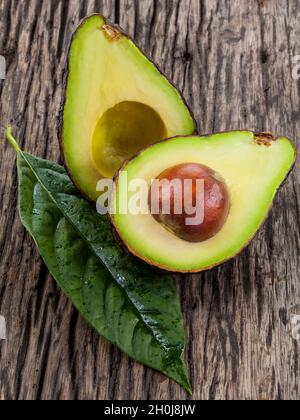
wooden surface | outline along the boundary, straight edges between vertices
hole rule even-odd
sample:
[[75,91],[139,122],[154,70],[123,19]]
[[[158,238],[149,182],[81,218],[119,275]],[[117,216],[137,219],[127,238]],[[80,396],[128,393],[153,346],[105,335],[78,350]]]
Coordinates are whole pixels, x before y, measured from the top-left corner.
[[[62,92],[62,79],[70,37],[80,18],[98,11],[122,26],[180,88],[194,111],[201,133],[245,128],[288,135],[297,142],[300,134],[300,83],[292,78],[292,57],[300,52],[300,0],[202,0],[23,0],[0,0],[0,53],[7,59],[7,79],[0,82],[0,126],[12,122],[17,137],[28,152],[55,160],[60,160],[57,133],[58,118]],[[293,173],[281,190],[268,220],[250,247],[232,262],[203,275],[178,278],[187,330],[187,358],[196,399],[300,399],[299,362],[300,343],[292,339],[291,318],[294,313],[300,315],[299,219],[300,177],[298,163]],[[0,343],[0,399],[186,399],[187,395],[180,387],[160,375],[130,360],[97,336],[66,300],[45,268],[32,241],[21,226],[16,210],[16,176],[14,151],[2,141],[0,145],[1,219],[0,313],[7,319],[8,338]]]

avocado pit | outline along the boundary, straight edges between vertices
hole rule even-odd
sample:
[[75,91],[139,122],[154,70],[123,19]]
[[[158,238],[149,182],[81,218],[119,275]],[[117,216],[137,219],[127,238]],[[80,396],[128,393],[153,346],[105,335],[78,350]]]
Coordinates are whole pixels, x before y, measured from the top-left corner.
[[230,208],[230,199],[228,189],[224,180],[220,175],[210,168],[204,165],[196,163],[186,163],[169,168],[160,174],[152,184],[149,194],[148,200],[151,213],[155,220],[162,225],[176,236],[188,242],[203,242],[215,236],[222,228],[227,220]]

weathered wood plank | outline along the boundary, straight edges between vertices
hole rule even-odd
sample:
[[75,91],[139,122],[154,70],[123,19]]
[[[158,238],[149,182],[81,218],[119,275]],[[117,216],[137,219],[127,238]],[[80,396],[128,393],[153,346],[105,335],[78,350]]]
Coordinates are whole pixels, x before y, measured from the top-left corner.
[[[249,1],[185,0],[84,0],[19,1],[15,0],[0,0],[0,54],[6,56],[8,71],[6,81],[0,81],[0,127],[12,122],[23,147],[34,154],[56,160],[60,159],[57,135],[58,116],[62,94],[62,78],[70,36],[82,17],[98,11],[123,27],[181,89],[194,112],[201,133],[240,128],[271,131],[289,136],[297,141],[300,131],[300,84],[292,78],[292,57],[300,52],[300,0]],[[178,278],[188,337],[187,355],[196,399],[295,399],[299,399],[299,343],[292,338],[291,317],[294,312],[300,314],[299,259],[300,236],[299,221],[300,178],[298,165],[280,193],[268,220],[253,243],[236,260],[203,275]],[[33,243],[20,224],[16,211],[16,179],[13,151],[2,142],[0,146],[1,217],[0,232],[0,314],[7,318],[8,340],[0,342],[0,399],[95,399],[188,398],[179,387],[162,376],[131,361],[95,334],[85,323],[60,292],[41,261]]]

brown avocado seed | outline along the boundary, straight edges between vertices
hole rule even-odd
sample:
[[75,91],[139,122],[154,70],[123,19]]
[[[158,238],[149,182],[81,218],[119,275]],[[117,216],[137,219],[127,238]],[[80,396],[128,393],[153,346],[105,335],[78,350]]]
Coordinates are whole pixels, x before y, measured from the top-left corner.
[[188,163],[175,166],[166,170],[157,177],[152,184],[149,194],[149,208],[154,219],[178,237],[189,242],[202,242],[211,238],[217,234],[222,228],[227,220],[230,208],[230,202],[229,193],[224,179],[216,172],[204,165],[195,163]]

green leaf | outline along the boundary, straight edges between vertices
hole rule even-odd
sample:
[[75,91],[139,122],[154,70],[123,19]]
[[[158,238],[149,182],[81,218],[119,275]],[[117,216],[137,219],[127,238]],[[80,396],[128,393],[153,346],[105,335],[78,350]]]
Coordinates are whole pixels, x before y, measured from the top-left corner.
[[8,129],[7,137],[18,153],[19,195],[19,209],[22,222],[34,239],[41,254],[49,270],[60,286],[82,315],[101,335],[114,344],[131,357],[146,365],[163,373],[178,382],[189,392],[191,391],[183,358],[184,346],[184,332],[182,316],[179,301],[174,283],[170,275],[160,273],[124,254],[114,239],[107,218],[98,214],[94,206],[86,201],[80,196],[63,168],[57,164],[34,157],[21,151]]

